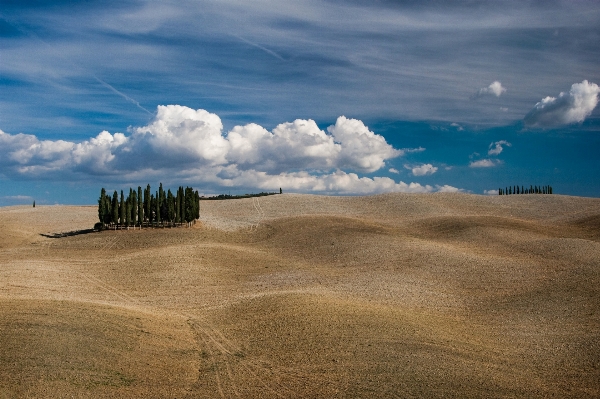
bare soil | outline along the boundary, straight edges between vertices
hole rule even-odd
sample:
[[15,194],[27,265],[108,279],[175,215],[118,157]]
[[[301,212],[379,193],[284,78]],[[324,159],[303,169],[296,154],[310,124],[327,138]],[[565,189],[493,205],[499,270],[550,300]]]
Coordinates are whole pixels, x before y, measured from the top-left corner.
[[306,398],[525,397],[600,398],[600,199],[547,195],[482,196],[462,194],[391,194],[367,197],[335,197],[288,194],[250,199],[201,202],[201,221],[191,228],[88,232],[97,219],[97,207],[49,206],[0,208],[0,398],[46,397],[103,398]]

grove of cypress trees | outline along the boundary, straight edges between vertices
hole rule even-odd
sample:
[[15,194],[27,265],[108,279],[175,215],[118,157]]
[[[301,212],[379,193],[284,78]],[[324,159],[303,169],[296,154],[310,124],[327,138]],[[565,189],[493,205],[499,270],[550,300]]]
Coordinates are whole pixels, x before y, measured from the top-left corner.
[[[98,219],[104,229],[107,225],[125,227],[138,225],[142,227],[144,223],[163,227],[192,222],[200,218],[200,196],[198,190],[194,191],[192,187],[179,186],[175,196],[169,188],[166,192],[161,183],[158,191],[152,194],[149,183],[144,191],[140,185],[137,189],[129,188],[129,195],[125,197],[124,190],[120,190],[120,200],[119,193],[115,190],[111,198],[102,187],[98,203]],[[546,186],[542,189],[547,193],[551,190],[550,186]],[[500,188],[499,195],[507,195]]]

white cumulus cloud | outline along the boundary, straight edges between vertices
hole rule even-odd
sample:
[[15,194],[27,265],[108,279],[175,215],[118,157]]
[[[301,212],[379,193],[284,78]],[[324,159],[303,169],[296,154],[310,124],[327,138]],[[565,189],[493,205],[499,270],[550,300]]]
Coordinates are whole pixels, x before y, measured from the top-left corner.
[[512,146],[512,144],[505,140],[499,140],[501,141],[494,142],[489,145],[488,155],[499,155],[503,150],[503,146],[507,146],[508,147]]
[[390,168],[389,171],[391,173],[398,174],[400,173],[397,169],[393,168]]
[[493,189],[491,190],[484,190],[484,195],[497,195],[499,194],[499,190],[497,189]]
[[476,97],[480,97],[486,95],[495,95],[496,97],[500,97],[502,93],[506,92],[506,90],[499,81],[494,81],[494,82],[489,85],[489,86],[479,89],[478,93],[477,93]]
[[403,151],[395,149],[387,143],[383,136],[375,134],[366,127],[362,121],[354,119],[349,119],[344,116],[339,116],[335,125],[331,126],[327,129],[333,136],[336,142],[340,143],[341,151],[337,166],[341,168],[347,167],[356,170],[367,172],[373,172],[383,167],[386,159],[394,158],[403,155]]
[[226,157],[230,149],[230,144],[222,135],[223,126],[221,120],[217,115],[201,109],[195,110],[188,107],[177,105],[169,105],[165,106],[158,106],[156,116],[150,125],[134,129],[129,145],[122,150],[130,153],[129,159],[136,155],[149,162],[149,166],[157,164],[157,160],[161,160],[165,163],[183,163],[190,162],[215,165],[227,163]]
[[438,168],[433,166],[432,164],[423,164],[423,165],[412,167],[405,165],[405,169],[406,168],[410,170],[414,176],[422,176],[429,175],[433,174],[437,172]]
[[558,97],[546,97],[536,104],[534,108],[525,116],[524,121],[525,125],[533,127],[552,127],[570,124],[584,121],[592,112],[598,103],[598,96],[600,89],[598,85],[585,80],[580,83],[576,83],[572,85],[569,93],[561,92]]
[[[130,129],[130,135],[102,131],[97,136],[81,142],[39,140],[36,136],[23,134],[11,135],[0,130],[0,173],[6,177],[87,179],[101,177],[133,180],[146,179],[150,176],[156,179],[166,176],[193,180],[214,186],[231,187],[253,187],[270,190],[282,187],[288,190],[329,193],[358,194],[385,192],[429,192],[455,189],[448,186],[432,186],[415,183],[397,182],[388,177],[361,177],[356,173],[370,173],[383,169],[387,160],[424,149],[394,149],[383,137],[369,130],[362,121],[341,116],[327,130],[321,130],[313,120],[297,120],[280,124],[270,131],[257,124],[237,125],[224,135],[221,119],[216,115],[202,109],[196,110],[178,105],[158,106],[156,116],[148,125]],[[435,173],[438,169],[430,164],[413,167],[413,175],[420,176]],[[400,173],[395,168],[389,168],[390,173]]]
[[445,185],[441,186],[437,185],[436,188],[437,188],[437,192],[454,193],[460,192],[464,192],[464,190],[449,185]]

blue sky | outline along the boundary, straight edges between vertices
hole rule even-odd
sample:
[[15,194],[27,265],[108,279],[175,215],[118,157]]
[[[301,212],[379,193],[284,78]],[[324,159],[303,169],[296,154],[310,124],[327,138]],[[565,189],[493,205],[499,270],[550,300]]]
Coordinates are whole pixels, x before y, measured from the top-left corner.
[[600,3],[596,1],[334,1],[4,1],[0,10],[0,205],[36,202],[94,204],[102,186],[110,190],[161,182],[167,187],[190,185],[204,193],[276,191],[347,195],[398,192],[462,191],[485,195],[508,185],[553,185],[555,193],[600,197],[600,112],[597,106],[600,78]]

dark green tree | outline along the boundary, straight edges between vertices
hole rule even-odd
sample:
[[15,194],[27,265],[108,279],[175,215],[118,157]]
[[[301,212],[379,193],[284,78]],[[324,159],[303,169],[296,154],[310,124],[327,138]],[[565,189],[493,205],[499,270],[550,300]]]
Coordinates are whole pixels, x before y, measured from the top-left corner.
[[155,202],[154,206],[155,205],[154,209],[155,213],[154,217],[157,224],[160,224],[161,222],[160,207],[160,199],[159,192],[156,192]]
[[189,223],[193,221],[195,219],[194,216],[195,215],[194,200],[195,197],[192,188],[188,187],[186,187],[185,192],[185,196],[184,200],[185,206],[185,221]]
[[110,224],[112,220],[112,214],[111,197],[107,194],[105,194],[104,207],[104,225]]
[[152,221],[152,201],[151,188],[149,184],[148,184],[145,191],[144,196],[144,213],[145,219],[148,223]]
[[179,215],[179,223],[183,223],[185,220],[185,216],[186,212],[185,211],[185,198],[184,191],[182,186],[181,185],[178,189],[178,193]]
[[144,216],[144,212],[143,201],[142,190],[141,186],[138,186],[137,193],[138,206],[138,210],[137,221],[140,227],[141,227],[143,222]]
[[175,219],[175,199],[170,189],[169,189],[167,193],[167,201],[166,199],[167,205],[167,216],[169,223],[173,223]]
[[199,219],[200,217],[200,196],[197,190],[194,192],[194,196],[195,202],[194,201],[195,208],[195,219]]
[[137,193],[135,190],[131,190],[131,224],[135,226],[136,225],[138,210],[137,206],[138,204],[137,197]]
[[111,206],[111,224],[117,224],[118,222],[119,215],[118,208],[119,208],[118,195],[117,191],[115,190],[112,197]]
[[131,220],[131,197],[127,197],[127,198],[125,201],[125,224],[128,228],[130,226]]
[[126,207],[123,190],[121,190],[120,198],[119,211],[119,217],[120,219],[118,224],[123,225],[125,221],[126,213]]
[[103,187],[101,190],[100,197],[98,201],[98,215],[99,221],[102,225],[103,228],[105,226],[104,225],[106,217],[105,213],[106,209],[105,200],[106,202],[106,191]]

